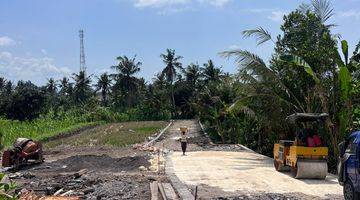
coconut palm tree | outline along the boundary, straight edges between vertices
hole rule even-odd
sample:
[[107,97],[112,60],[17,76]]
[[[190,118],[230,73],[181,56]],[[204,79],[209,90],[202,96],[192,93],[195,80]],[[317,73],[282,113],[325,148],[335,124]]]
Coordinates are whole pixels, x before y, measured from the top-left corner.
[[162,73],[166,79],[169,84],[171,88],[171,100],[173,109],[172,116],[173,118],[176,114],[176,111],[174,93],[174,82],[177,77],[178,73],[177,69],[178,70],[182,70],[182,63],[179,61],[183,58],[182,56],[178,56],[175,54],[175,50],[169,49],[167,49],[165,54],[161,54],[160,56],[162,59],[165,65],[166,65],[162,72]]
[[0,91],[2,91],[5,87],[6,83],[6,79],[2,77],[0,77]]
[[90,98],[92,94],[91,83],[91,76],[87,76],[85,72],[86,71],[80,71],[79,74],[75,74],[74,72],[73,77],[72,77],[75,82],[74,91],[74,98],[76,103],[84,103]]
[[205,83],[212,82],[216,82],[220,80],[221,78],[222,70],[219,68],[215,67],[215,66],[212,60],[208,60],[208,62],[203,65],[202,72],[205,82]]
[[102,104],[105,106],[107,106],[107,98],[110,88],[111,84],[111,80],[108,74],[106,73],[104,73],[99,76],[101,77],[98,77],[98,80],[96,85],[97,91],[100,90],[101,90],[102,100]]
[[190,66],[189,64],[185,70],[185,74],[186,80],[188,83],[191,83],[191,86],[194,87],[199,80],[201,75],[201,73],[200,68],[198,64],[191,63]]
[[46,86],[46,91],[51,95],[55,95],[57,91],[57,86],[56,82],[53,78],[49,78],[51,79],[48,79],[48,82]]
[[127,56],[119,56],[118,58],[117,56],[118,65],[117,65],[110,67],[118,73],[109,75],[115,79],[115,83],[113,87],[113,90],[116,94],[124,96],[126,100],[126,106],[130,108],[133,104],[135,99],[134,95],[136,94],[139,82],[139,79],[134,75],[136,74],[140,71],[140,67],[142,63],[138,61],[136,61],[136,55],[132,58],[128,58]]
[[62,77],[64,78],[60,80],[60,86],[59,84],[60,90],[60,94],[63,96],[71,95],[68,93],[69,87],[70,86],[69,79],[66,77]]

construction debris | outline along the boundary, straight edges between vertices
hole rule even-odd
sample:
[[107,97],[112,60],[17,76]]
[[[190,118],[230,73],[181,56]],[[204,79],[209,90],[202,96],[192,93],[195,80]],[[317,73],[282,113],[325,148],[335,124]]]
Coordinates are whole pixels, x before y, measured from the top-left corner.
[[74,173],[74,177],[75,179],[79,178],[83,175],[89,171],[86,169],[82,169],[78,171],[79,172]]
[[34,191],[29,191],[25,189],[23,189],[19,198],[19,200],[80,200],[80,198],[78,197],[71,197],[67,196],[71,191],[66,192],[63,194],[59,196],[53,195],[55,196],[45,196],[39,197],[41,196],[36,195]]
[[166,194],[162,184],[160,183],[162,182],[158,182],[158,187],[163,200],[167,200]]

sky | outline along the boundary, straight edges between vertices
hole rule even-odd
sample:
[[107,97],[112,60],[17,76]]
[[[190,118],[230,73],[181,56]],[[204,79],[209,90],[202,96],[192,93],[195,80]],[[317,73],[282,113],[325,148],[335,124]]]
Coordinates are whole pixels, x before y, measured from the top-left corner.
[[[266,29],[275,37],[279,34],[283,15],[288,13],[295,9],[302,3],[310,3],[310,0],[161,0],[63,0],[59,1],[51,0],[0,0],[0,75],[11,81],[28,80],[40,85],[45,84],[49,78],[59,79],[65,76],[70,77],[79,70],[79,30],[83,28],[85,36],[84,40],[87,72],[95,77],[104,72],[111,72],[110,66],[117,65],[116,57],[125,55],[129,57],[135,57],[143,63],[138,76],[144,77],[148,82],[164,67],[160,54],[165,52],[167,48],[175,49],[177,54],[183,56],[182,62],[185,66],[191,63],[197,63],[201,65],[209,59],[213,59],[216,65],[220,67],[226,72],[233,73],[237,71],[237,67],[232,60],[228,60],[219,56],[219,52],[231,49],[245,49],[260,55],[264,60],[268,60],[273,50],[272,43],[257,46],[254,39],[243,38],[241,31],[261,26]],[[330,21],[338,25],[331,31],[336,34],[341,34],[342,38],[348,40],[351,50],[360,39],[360,0],[332,0],[335,14]]]

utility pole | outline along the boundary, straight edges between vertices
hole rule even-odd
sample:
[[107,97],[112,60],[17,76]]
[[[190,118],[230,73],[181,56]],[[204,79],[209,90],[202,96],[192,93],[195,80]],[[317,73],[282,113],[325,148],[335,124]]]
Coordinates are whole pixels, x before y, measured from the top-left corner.
[[86,69],[85,57],[84,48],[84,32],[83,30],[79,30],[80,44],[80,71],[84,71],[85,73]]

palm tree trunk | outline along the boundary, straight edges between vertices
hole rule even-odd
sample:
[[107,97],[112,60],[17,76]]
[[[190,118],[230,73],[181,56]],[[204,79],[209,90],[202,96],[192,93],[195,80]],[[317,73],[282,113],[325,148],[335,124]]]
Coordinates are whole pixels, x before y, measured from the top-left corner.
[[173,112],[173,117],[172,115],[173,118],[176,117],[176,109],[175,105],[174,90],[174,86],[172,82],[171,85],[171,96],[172,100]]
[[106,98],[106,91],[104,88],[102,91],[102,100],[103,106],[107,106],[106,103],[107,105]]

